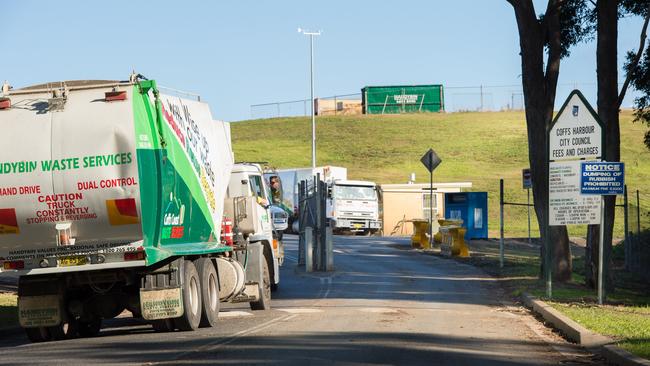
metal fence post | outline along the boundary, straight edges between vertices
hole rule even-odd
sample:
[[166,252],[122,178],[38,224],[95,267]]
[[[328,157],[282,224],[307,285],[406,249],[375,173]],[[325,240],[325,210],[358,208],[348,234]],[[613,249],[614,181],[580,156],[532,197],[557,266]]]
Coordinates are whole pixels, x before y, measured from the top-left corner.
[[333,264],[334,260],[333,255],[333,233],[332,228],[328,225],[326,228],[326,251],[327,255],[326,262],[326,266],[325,270],[328,271],[332,271],[334,270],[334,266]]
[[314,239],[313,244],[315,245],[316,271],[321,270],[321,258],[322,254],[321,237],[321,213],[320,186],[320,173],[317,173],[314,178],[313,193],[313,198],[315,205]]
[[310,227],[306,227],[304,231],[305,233],[305,272],[313,272],[313,229]]
[[631,253],[630,252],[630,236],[629,229],[628,225],[629,225],[627,214],[627,183],[623,188],[623,227],[625,231],[625,246],[623,247],[625,254],[625,269],[630,270],[629,262]]
[[528,214],[528,244],[530,244],[532,243],[532,239],[530,237],[530,188],[525,189],[528,193],[528,205],[526,208],[526,210]]
[[504,265],[504,180],[500,178],[500,244],[499,251],[500,255],[499,258],[499,265],[502,269]]
[[304,181],[300,181],[298,189],[299,189],[298,194],[299,199],[298,202],[298,206],[299,210],[298,219],[299,246],[298,255],[299,253],[298,264],[300,266],[305,265],[305,240],[304,221],[305,209],[304,205],[305,201],[304,190]]

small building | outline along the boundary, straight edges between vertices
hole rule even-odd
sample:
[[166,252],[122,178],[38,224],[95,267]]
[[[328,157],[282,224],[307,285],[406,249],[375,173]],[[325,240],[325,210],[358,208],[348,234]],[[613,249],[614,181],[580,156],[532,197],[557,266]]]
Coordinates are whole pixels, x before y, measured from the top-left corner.
[[[380,217],[382,221],[383,235],[388,236],[409,236],[413,234],[413,224],[408,220],[419,219],[429,219],[431,203],[430,186],[427,182],[426,184],[383,184],[379,186],[380,202]],[[454,183],[433,183],[433,207],[434,223],[434,232],[437,224],[436,218],[443,218],[445,212],[444,201],[444,194],[448,192],[460,192],[464,189],[468,189],[472,187],[472,182],[458,182]]]
[[362,109],[364,114],[397,114],[427,112],[444,112],[444,94],[442,85],[399,85],[397,86],[366,86],[361,90],[362,96]]
[[325,99],[321,98],[315,98],[314,102],[315,108],[315,114],[320,116],[335,115],[357,115],[362,114],[362,107],[360,99],[352,99],[338,98],[334,97]]

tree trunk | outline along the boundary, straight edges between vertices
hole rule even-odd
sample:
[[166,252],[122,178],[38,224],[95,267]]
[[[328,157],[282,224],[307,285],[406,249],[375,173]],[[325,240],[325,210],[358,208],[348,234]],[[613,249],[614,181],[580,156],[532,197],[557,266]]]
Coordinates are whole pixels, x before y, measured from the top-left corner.
[[[542,242],[546,243],[546,234],[543,229],[546,225],[545,216],[547,209],[548,195],[547,162],[548,158],[546,148],[548,136],[546,131],[552,120],[556,89],[560,63],[560,25],[558,11],[560,4],[556,1],[550,1],[546,11],[544,23],[539,22],[531,0],[510,0],[510,4],[514,7],[519,32],[522,64],[522,79],[526,116],[529,154],[535,211],[539,225]],[[565,281],[571,278],[571,254],[566,227],[551,227],[549,231],[550,243],[554,259],[552,269],[555,280]],[[545,72],[544,67],[544,55],[545,39],[549,39],[548,44],[549,53]],[[546,248],[541,247],[542,264],[541,271],[542,277],[546,270],[545,255]]]
[[[598,96],[597,101],[598,113],[605,126],[605,144],[603,161],[620,161],[620,129],[619,125],[617,47],[617,28],[618,14],[617,10],[618,0],[597,0],[597,66]],[[603,277],[605,281],[605,288],[610,290],[613,288],[610,274],[613,231],[613,226],[615,218],[615,206],[616,196],[606,196],[605,200],[604,241],[603,251],[604,255],[603,270]],[[596,287],[598,283],[597,272],[599,257],[599,225],[591,225],[588,230],[585,266],[586,284]]]

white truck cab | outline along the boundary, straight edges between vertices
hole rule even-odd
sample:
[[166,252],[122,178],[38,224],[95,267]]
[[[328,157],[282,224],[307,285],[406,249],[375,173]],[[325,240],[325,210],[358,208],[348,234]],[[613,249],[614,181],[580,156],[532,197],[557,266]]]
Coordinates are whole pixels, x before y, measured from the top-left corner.
[[332,222],[332,226],[336,232],[341,232],[345,231],[352,232],[357,232],[369,235],[373,234],[380,230],[381,226],[378,215],[378,201],[377,188],[375,182],[352,180],[334,180],[331,184],[329,188],[327,204],[327,214]]
[[[278,238],[274,237],[274,230],[271,211],[269,189],[265,182],[261,166],[254,163],[236,163],[233,167],[227,193],[229,202],[225,205],[226,214],[233,218],[235,225],[235,236],[237,232],[238,221],[247,220],[252,223],[252,233],[247,236],[250,243],[261,242],[266,256],[273,281],[272,288],[276,288],[279,282],[279,268],[284,256],[282,244]],[[249,198],[241,202],[246,202],[248,206],[245,212],[253,213],[253,218],[238,220],[237,213],[237,201],[241,198]]]

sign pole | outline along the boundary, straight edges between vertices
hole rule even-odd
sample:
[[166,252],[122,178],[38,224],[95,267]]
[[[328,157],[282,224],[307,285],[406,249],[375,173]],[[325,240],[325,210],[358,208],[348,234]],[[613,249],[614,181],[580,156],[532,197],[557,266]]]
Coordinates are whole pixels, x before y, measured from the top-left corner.
[[599,305],[603,304],[604,293],[603,276],[603,270],[604,238],[604,226],[605,208],[604,197],[601,196],[601,222],[599,228],[599,252],[598,275],[598,301]]
[[528,188],[527,191],[527,210],[528,230],[528,243],[531,244],[531,224],[530,205],[530,188]]
[[433,181],[432,177],[433,173],[432,174],[433,170],[431,170],[430,173],[430,197],[429,195],[430,200],[429,204],[430,208],[429,230],[429,242],[430,248],[432,248],[434,243],[433,236]]

